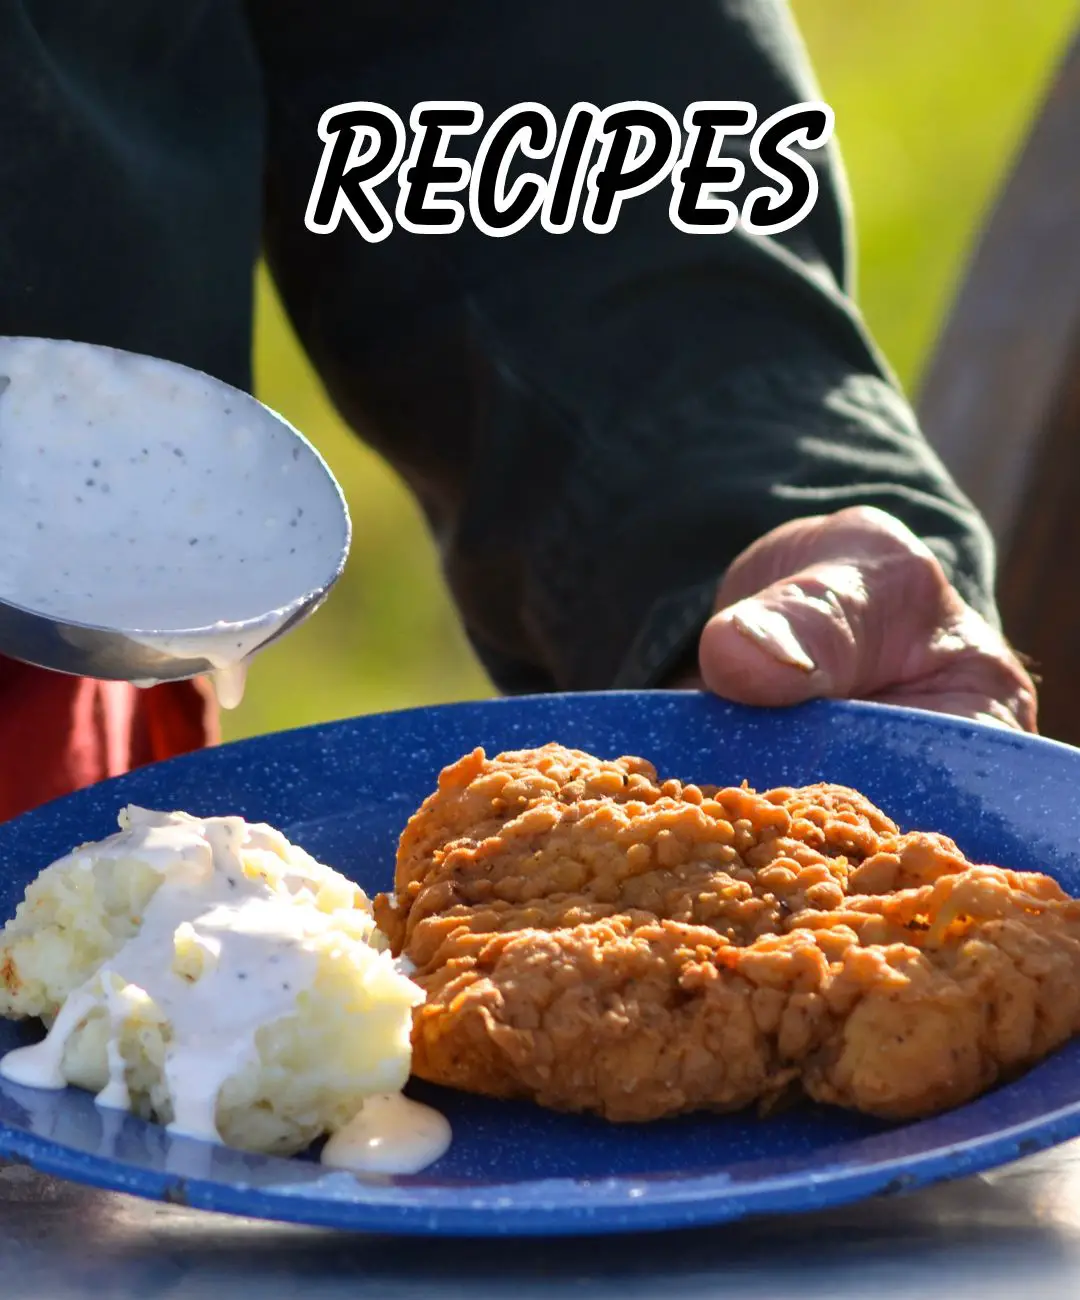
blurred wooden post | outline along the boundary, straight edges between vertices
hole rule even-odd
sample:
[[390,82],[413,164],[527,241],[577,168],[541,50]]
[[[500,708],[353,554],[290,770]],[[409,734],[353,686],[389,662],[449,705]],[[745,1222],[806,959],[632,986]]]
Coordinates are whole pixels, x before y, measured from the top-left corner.
[[1053,737],[1080,746],[1080,36],[1073,43],[981,235],[929,367],[918,403],[923,428],[945,462],[988,520],[999,547],[998,598],[1007,635],[1018,649],[1032,657],[1040,680],[1040,730]]

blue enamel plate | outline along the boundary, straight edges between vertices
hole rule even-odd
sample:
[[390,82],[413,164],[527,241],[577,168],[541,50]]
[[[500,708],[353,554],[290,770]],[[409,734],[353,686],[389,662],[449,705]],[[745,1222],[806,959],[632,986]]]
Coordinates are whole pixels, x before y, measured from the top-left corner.
[[[71,1180],[207,1209],[289,1222],[386,1233],[485,1236],[512,1234],[555,1235],[684,1227],[734,1220],[751,1214],[807,1211],[981,1171],[1080,1134],[1080,1038],[1022,1078],[940,1118],[895,1127],[825,1107],[804,1107],[764,1120],[749,1114],[621,1126],[410,1084],[411,1094],[438,1106],[451,1118],[455,1141],[444,1159],[416,1177],[361,1177],[327,1170],[311,1158],[265,1158],[169,1136],[158,1126],[97,1108],[86,1093],[36,1091],[0,1082],[0,1155]],[[766,787],[826,780],[858,787],[904,827],[946,832],[972,859],[1054,874],[1068,890],[1080,894],[1080,750],[922,712],[859,704],[822,702],[786,711],[748,710],[691,693],[614,693],[520,698],[372,716],[236,743],[151,767],[78,793],[0,827],[0,913],[10,916],[31,878],[77,843],[111,834],[124,803],[267,821],[372,892],[390,886],[397,835],[444,765],[480,744],[493,753],[555,741],[606,756],[636,753],[682,779]],[[27,1041],[25,1026],[0,1023],[0,1052]]]

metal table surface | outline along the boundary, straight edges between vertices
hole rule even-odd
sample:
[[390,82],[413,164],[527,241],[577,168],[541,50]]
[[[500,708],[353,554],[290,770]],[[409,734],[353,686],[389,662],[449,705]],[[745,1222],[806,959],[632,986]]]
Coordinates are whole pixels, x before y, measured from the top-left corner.
[[762,1219],[710,1230],[585,1239],[486,1241],[351,1236],[213,1215],[60,1182],[16,1165],[0,1165],[0,1295],[5,1300],[156,1300],[301,1300],[385,1297],[391,1300],[528,1300],[540,1297],[701,1300],[707,1297],[801,1300],[917,1300],[932,1296],[986,1300],[1071,1300],[1080,1295],[1080,1147],[1080,1140],[981,1177],[806,1217]]

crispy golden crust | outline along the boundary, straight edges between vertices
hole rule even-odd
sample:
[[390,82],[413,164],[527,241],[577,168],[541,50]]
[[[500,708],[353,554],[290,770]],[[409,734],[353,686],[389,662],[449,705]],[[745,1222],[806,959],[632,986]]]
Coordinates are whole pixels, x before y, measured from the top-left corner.
[[634,757],[609,761],[552,745],[488,759],[480,749],[447,768],[400,838],[394,894],[375,899],[376,919],[398,953],[407,953],[429,998],[414,1019],[414,1072],[425,1079],[493,1096],[531,1098],[548,1107],[598,1113],[612,1120],[644,1120],[691,1110],[740,1108],[797,1084],[813,1098],[896,1119],[926,1115],[959,1103],[1041,1058],[1080,1029],[1080,906],[1047,877],[970,864],[943,835],[906,834],[858,792],[830,785],[758,792],[661,782],[651,764]]

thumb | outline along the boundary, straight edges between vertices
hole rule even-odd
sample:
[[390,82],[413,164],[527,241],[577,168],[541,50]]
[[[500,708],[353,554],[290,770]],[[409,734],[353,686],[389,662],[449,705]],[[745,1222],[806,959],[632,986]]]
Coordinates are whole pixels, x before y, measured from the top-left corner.
[[706,686],[717,694],[745,704],[782,706],[820,697],[870,697],[917,675],[939,629],[949,622],[950,598],[960,604],[939,564],[926,547],[893,520],[883,527],[876,511],[859,510],[830,517],[792,521],[764,537],[735,562],[719,593],[719,609],[703,630],[699,647],[700,672]]

